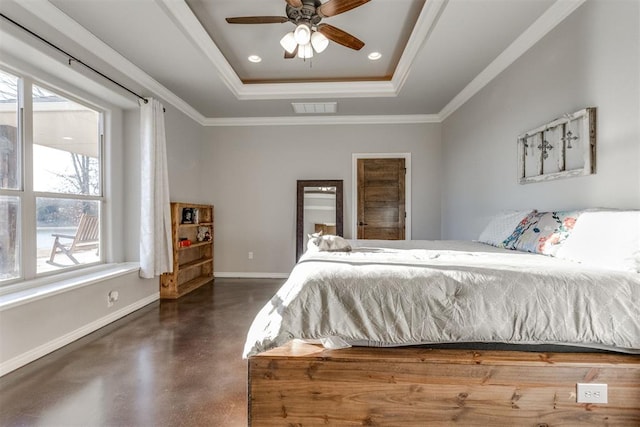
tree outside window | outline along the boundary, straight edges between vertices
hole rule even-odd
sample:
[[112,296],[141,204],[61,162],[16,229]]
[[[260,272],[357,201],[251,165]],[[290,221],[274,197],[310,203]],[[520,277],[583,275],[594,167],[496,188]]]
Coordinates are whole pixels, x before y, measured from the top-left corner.
[[[97,249],[82,257],[51,256],[55,235],[73,236],[82,215],[100,217],[102,197],[102,173],[101,140],[102,113],[65,97],[41,86],[23,82],[20,78],[0,70],[0,282],[20,277],[23,263],[30,263],[29,271],[39,273],[81,264],[91,264],[101,260]],[[31,92],[33,110],[19,126],[20,89]],[[24,236],[33,236],[21,229],[22,224],[27,225],[36,223],[36,242],[23,241]],[[37,252],[37,260],[20,260],[21,247],[29,248],[25,253]],[[25,140],[18,130],[21,126],[32,131],[30,140]],[[21,155],[26,152],[34,153],[26,163]],[[32,188],[25,188],[24,182],[33,183]],[[26,173],[32,180],[22,181]],[[30,150],[25,150],[23,144],[30,144]],[[36,201],[25,205],[24,200]],[[24,206],[28,206],[29,212],[24,211]],[[20,170],[24,163],[26,170]]]

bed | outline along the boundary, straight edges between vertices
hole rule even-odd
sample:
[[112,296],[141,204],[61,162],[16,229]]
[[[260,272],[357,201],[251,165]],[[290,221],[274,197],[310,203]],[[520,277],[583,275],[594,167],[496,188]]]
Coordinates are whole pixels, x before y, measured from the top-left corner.
[[[251,425],[415,425],[460,423],[466,425],[525,424],[640,425],[640,273],[595,267],[541,254],[496,247],[485,243],[468,241],[350,241],[351,251],[307,251],[292,271],[286,283],[256,317],[247,336],[244,356],[249,358],[249,417]],[[604,383],[608,385],[608,404],[576,403],[576,383]]]

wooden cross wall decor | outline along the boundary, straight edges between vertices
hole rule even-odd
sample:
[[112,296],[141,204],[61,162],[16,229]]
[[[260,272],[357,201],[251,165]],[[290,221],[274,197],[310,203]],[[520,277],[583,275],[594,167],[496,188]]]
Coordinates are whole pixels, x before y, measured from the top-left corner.
[[562,178],[587,175],[595,173],[596,135],[596,107],[590,107],[570,114],[566,114],[550,122],[522,134],[517,138],[518,150],[518,175],[519,183],[523,184],[546,181]]

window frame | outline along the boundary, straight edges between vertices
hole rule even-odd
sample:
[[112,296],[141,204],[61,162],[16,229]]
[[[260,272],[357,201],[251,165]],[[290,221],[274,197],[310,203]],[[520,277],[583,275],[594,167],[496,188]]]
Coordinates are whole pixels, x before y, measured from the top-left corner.
[[[16,233],[20,248],[17,254],[18,264],[18,275],[14,278],[0,281],[0,295],[28,281],[41,282],[52,277],[66,277],[79,271],[91,271],[107,263],[107,250],[110,239],[106,233],[107,228],[107,181],[108,173],[106,169],[108,164],[106,144],[108,110],[73,93],[73,86],[69,90],[49,85],[45,81],[1,64],[0,70],[18,78],[17,121],[18,160],[19,168],[17,180],[18,184],[16,189],[0,189],[0,196],[18,197],[18,221]],[[33,86],[37,86],[96,112],[99,118],[98,133],[99,195],[90,195],[34,191],[33,138]],[[100,228],[99,259],[93,262],[37,273],[37,215],[36,202],[37,198],[51,198],[69,200],[80,200],[97,201],[99,205]]]

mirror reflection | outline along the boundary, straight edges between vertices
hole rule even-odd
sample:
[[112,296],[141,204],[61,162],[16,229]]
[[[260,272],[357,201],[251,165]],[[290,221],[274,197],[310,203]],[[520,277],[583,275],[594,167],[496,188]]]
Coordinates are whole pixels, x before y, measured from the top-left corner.
[[343,235],[342,212],[342,180],[299,180],[297,191],[297,247],[296,262],[306,249],[309,234],[320,232],[324,234]]
[[309,234],[320,232],[324,234],[336,234],[335,212],[336,208],[336,187],[332,186],[330,187],[304,187],[304,225],[303,238],[304,246],[306,247]]

